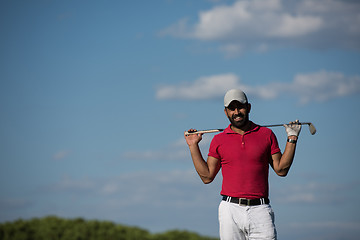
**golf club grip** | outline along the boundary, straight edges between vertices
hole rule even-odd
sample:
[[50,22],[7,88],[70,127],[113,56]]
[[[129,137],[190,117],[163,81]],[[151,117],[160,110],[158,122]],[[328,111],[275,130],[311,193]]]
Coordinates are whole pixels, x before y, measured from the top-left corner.
[[185,132],[185,135],[199,134],[210,133],[220,132],[224,130],[225,129],[211,129],[207,130],[201,130],[193,132]]

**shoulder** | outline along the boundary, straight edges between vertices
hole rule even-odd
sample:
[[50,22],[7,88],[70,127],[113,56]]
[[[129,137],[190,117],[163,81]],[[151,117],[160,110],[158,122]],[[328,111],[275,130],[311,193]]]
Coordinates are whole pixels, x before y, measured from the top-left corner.
[[271,137],[276,137],[273,131],[269,128],[258,125],[257,124],[253,123],[253,129],[252,131],[256,132],[259,136],[266,137],[268,137],[273,138]]
[[222,132],[223,133],[219,133],[217,134],[213,137],[212,142],[215,142],[213,143],[218,142],[220,141],[225,138],[223,137],[226,137],[226,133]]
[[[233,134],[229,134],[229,128],[230,127],[226,128],[223,132],[216,134],[213,138],[211,142],[212,145],[218,145],[223,143],[227,141],[228,141],[228,136]],[[232,131],[231,128],[230,131]]]
[[230,125],[221,132],[215,135],[213,138],[214,139],[222,138],[227,136],[227,134],[233,132],[230,127]]
[[255,123],[251,122],[252,126],[251,124],[251,128],[250,132],[255,132],[264,133],[264,134],[268,133],[268,134],[272,132],[272,130],[266,127],[259,125]]
[[266,127],[261,126],[259,127],[262,133],[267,134],[274,134],[272,130]]

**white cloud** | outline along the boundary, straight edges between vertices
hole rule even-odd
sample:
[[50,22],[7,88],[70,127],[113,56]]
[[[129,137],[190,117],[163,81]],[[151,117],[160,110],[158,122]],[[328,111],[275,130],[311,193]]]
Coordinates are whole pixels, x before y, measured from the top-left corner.
[[[174,37],[194,39],[205,41],[215,41],[219,42],[223,45],[219,50],[224,51],[234,49],[234,46],[241,46],[241,49],[258,49],[266,45],[267,49],[273,46],[295,46],[321,48],[328,47],[339,47],[360,49],[360,18],[359,14],[360,8],[360,2],[352,1],[326,0],[307,0],[295,1],[273,0],[261,1],[263,0],[239,0],[230,5],[219,4],[211,9],[200,11],[196,22],[191,23],[189,18],[183,18],[173,25],[162,31],[162,35],[169,35]],[[238,51],[240,47],[235,48]]]
[[208,11],[203,11],[199,13],[199,22],[193,26],[193,37],[204,40],[213,40],[230,39],[234,38],[239,39],[245,39],[249,37],[291,37],[301,36],[318,30],[323,24],[321,18],[313,16],[302,15],[294,16],[288,13],[282,6],[281,1],[277,0],[271,0],[265,1],[254,0],[250,1],[238,1],[230,6],[220,6]]
[[223,95],[229,88],[233,88],[238,87],[240,80],[235,74],[229,73],[227,74],[215,75],[203,77],[200,78],[191,83],[183,83],[179,85],[175,86],[170,86],[170,85],[159,87],[155,96],[159,99],[207,99],[217,97]]
[[323,70],[318,72],[297,74],[294,78],[292,82],[288,83],[274,82],[268,84],[253,86],[242,83],[239,77],[232,73],[203,77],[199,78],[192,82],[183,83],[179,85],[170,85],[159,87],[156,95],[158,99],[178,99],[189,100],[208,99],[221,98],[228,89],[235,88],[239,88],[246,92],[249,96],[262,99],[273,99],[283,95],[296,96],[299,102],[305,104],[311,101],[323,102],[331,99],[360,93],[360,76],[346,76],[342,73],[338,72],[331,72]]
[[313,100],[318,101],[325,101],[334,98],[360,93],[360,76],[346,76],[342,73],[336,72],[319,71],[314,73],[304,74],[300,74],[296,75],[293,82],[289,88],[291,91],[295,93],[299,96],[302,103],[306,103]]
[[267,34],[271,37],[277,37],[284,38],[293,37],[297,37],[309,34],[318,30],[322,27],[323,23],[322,19],[318,17],[306,16],[298,16],[294,17],[289,14],[284,14],[277,19],[278,25],[272,29]]

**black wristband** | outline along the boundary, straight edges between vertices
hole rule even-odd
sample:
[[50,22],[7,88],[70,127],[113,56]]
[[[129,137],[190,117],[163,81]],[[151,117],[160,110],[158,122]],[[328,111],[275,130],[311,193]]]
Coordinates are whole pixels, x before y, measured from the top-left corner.
[[288,137],[287,142],[294,143],[298,142],[296,141],[298,140],[290,139]]

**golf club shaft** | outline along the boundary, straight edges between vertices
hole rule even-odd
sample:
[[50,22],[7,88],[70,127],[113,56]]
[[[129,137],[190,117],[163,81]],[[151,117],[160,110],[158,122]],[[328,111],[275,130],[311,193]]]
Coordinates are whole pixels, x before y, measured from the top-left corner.
[[[272,124],[268,125],[261,125],[264,127],[275,127],[282,126],[285,124]],[[300,123],[295,123],[293,124],[306,125],[312,125],[312,123],[310,122],[298,122]]]

